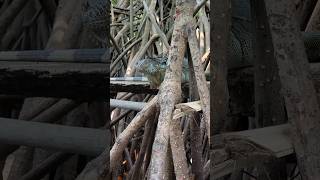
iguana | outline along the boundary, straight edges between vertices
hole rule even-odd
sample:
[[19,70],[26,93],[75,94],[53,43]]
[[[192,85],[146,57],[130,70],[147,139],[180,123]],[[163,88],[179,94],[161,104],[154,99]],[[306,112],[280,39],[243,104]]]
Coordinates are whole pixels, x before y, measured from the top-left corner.
[[[122,81],[145,81],[147,80],[150,84],[150,88],[159,88],[159,87],[163,81],[164,80],[165,72],[168,66],[168,58],[164,56],[165,57],[155,57],[143,59],[139,60],[135,65],[137,72],[143,73],[145,77],[119,77],[111,78],[111,80]],[[181,83],[185,83],[189,82],[189,67],[187,58],[184,58],[182,65],[182,68]],[[206,76],[207,80],[209,80],[211,74],[207,73]]]
[[[159,88],[159,87],[164,79],[165,73],[166,70],[168,66],[167,62],[167,57],[149,57],[147,58],[138,60],[136,64],[134,65],[137,72],[141,73],[145,76],[125,77],[114,77],[109,80],[122,81],[148,81],[150,85],[150,88]],[[184,58],[182,72],[182,76],[181,80],[183,84],[189,81],[188,63],[186,58],[185,60]]]
[[135,65],[135,67],[137,71],[142,73],[146,76],[149,81],[150,85],[151,88],[155,88],[159,87],[164,78],[167,65],[167,58],[163,57],[159,57],[161,58],[150,58],[139,60]]

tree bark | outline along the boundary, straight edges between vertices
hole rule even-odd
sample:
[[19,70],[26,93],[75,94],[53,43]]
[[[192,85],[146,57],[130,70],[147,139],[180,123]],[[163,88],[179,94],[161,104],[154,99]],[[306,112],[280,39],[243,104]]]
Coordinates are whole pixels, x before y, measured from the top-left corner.
[[192,58],[193,68],[195,74],[195,78],[202,108],[204,120],[201,123],[202,127],[206,127],[206,133],[209,140],[210,138],[210,103],[209,88],[207,84],[207,83],[203,66],[201,62],[201,57],[197,40],[196,35],[196,25],[195,21],[192,17],[188,17],[188,23],[186,26],[187,35],[188,39],[188,45],[189,45]]
[[182,62],[184,55],[186,47],[186,35],[184,29],[187,20],[192,18],[193,8],[192,4],[178,0],[176,2],[176,6],[175,23],[170,47],[168,60],[170,65],[166,71],[164,80],[160,86],[159,95],[160,112],[158,124],[155,139],[153,144],[152,151],[151,161],[149,165],[147,179],[169,179],[171,175],[170,168],[172,161],[170,158],[169,137],[170,122],[172,118],[174,107],[181,99],[181,82]]
[[288,117],[292,127],[293,137],[293,143],[301,175],[304,180],[320,179],[320,157],[318,156],[320,152],[319,140],[320,134],[320,125],[319,121],[320,117],[319,105],[315,89],[312,80],[310,79],[310,75],[306,52],[305,51],[298,25],[294,16],[294,7],[290,0],[285,0],[281,1],[275,0],[265,0],[265,4],[271,32],[277,63],[279,70],[279,74],[281,82],[283,95],[284,95]]
[[146,105],[130,123],[124,131],[117,138],[115,143],[110,151],[110,159],[111,165],[110,163],[110,168],[112,171],[116,170],[117,165],[120,161],[121,156],[130,138],[135,134],[138,129],[144,125],[146,121],[150,118],[155,111],[156,106],[158,102],[158,96],[156,96]]

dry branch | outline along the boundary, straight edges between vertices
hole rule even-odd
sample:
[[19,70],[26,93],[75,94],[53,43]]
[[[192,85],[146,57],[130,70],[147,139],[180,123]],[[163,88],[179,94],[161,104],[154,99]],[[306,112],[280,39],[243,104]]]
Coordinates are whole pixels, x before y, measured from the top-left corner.
[[191,23],[187,25],[187,32],[189,45],[191,52],[192,59],[195,76],[196,81],[203,112],[204,116],[204,124],[206,124],[202,127],[206,127],[206,132],[208,137],[210,137],[210,101],[209,90],[205,76],[204,69],[201,62],[201,57],[198,46],[197,45],[197,41],[195,33],[195,23],[193,19],[189,19],[189,23]]
[[118,163],[120,163],[121,156],[130,139],[139,129],[139,128],[143,126],[148,119],[152,116],[156,109],[156,106],[158,102],[158,96],[155,96],[137,115],[126,128],[117,138],[115,143],[110,151],[110,167],[112,171],[117,167]]

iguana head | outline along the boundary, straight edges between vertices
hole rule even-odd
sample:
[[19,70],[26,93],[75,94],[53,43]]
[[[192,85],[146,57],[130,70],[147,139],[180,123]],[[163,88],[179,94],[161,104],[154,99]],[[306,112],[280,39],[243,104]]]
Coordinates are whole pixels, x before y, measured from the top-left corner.
[[163,81],[167,65],[167,58],[165,57],[160,57],[156,58],[148,58],[139,60],[135,65],[136,70],[139,72],[143,73],[148,79],[152,88],[156,88],[159,87],[162,82]]

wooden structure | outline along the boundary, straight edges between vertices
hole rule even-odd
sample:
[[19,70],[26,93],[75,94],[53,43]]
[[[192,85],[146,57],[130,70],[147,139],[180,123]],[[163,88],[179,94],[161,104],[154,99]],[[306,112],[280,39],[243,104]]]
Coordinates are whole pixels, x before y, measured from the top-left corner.
[[[269,127],[250,130],[235,132],[214,136],[212,141],[214,142],[230,136],[238,136],[242,138],[260,145],[267,149],[271,151],[275,157],[280,158],[287,156],[293,153],[294,151],[291,143],[288,123],[283,125],[273,126]],[[237,160],[230,159],[228,160],[213,166],[210,171],[212,178],[217,178],[222,177],[235,171],[243,168],[261,164],[261,159],[253,157],[252,158]]]
[[0,94],[11,95],[20,95],[26,97],[47,97],[68,98],[81,100],[106,99],[108,94],[109,74],[110,49],[92,49],[90,50],[62,50],[54,51],[46,50],[42,51],[0,52]]
[[[0,118],[0,143],[14,145],[22,145],[57,150],[66,153],[72,153],[93,156],[99,155],[103,150],[109,146],[109,131],[102,129],[95,129],[49,124],[46,122],[52,122],[53,116],[57,117],[68,112],[77,106],[82,102],[89,101],[106,101],[108,96],[109,73],[110,53],[110,49],[78,49],[76,50],[56,50],[5,52],[0,52],[0,93],[3,98],[8,97],[22,98],[23,97],[44,97],[67,98],[61,100],[53,106],[50,112],[43,112],[41,117],[31,120],[32,122],[12,119]],[[66,155],[61,156],[65,160]]]
[[22,62],[58,62],[81,63],[108,63],[110,60],[110,55],[111,49],[73,49],[61,50],[54,49],[50,50],[37,50],[15,51],[1,51],[0,54],[0,61],[8,61],[13,62],[11,61]]
[[[299,25],[296,18],[296,14],[301,15],[299,20],[306,19],[306,11],[301,14],[295,12],[296,8],[295,4],[288,0],[281,1],[273,0],[251,0],[254,25],[254,57],[258,59],[254,64],[255,72],[255,96],[256,100],[255,105],[256,114],[255,121],[256,125],[252,128],[263,127],[265,128],[255,129],[212,136],[211,151],[211,175],[210,179],[218,179],[226,175],[235,173],[234,179],[236,179],[236,173],[245,168],[264,166],[269,168],[263,172],[270,178],[270,174],[274,173],[275,169],[272,169],[280,158],[286,157],[295,153],[300,175],[302,179],[319,179],[320,175],[319,164],[320,160],[319,155],[320,149],[317,145],[319,140],[319,120],[320,116],[319,99],[318,63],[308,63],[308,58],[305,49]],[[224,77],[223,67],[217,67],[218,76]],[[228,22],[223,20],[220,25],[216,31],[222,30]],[[302,8],[304,11],[309,7],[311,1],[307,1]],[[226,9],[221,17],[227,17],[229,12]],[[290,125],[283,124],[287,117]],[[217,1],[216,2],[227,4],[229,2]],[[222,41],[227,41],[225,37]],[[222,119],[216,119],[217,122]],[[211,93],[211,97],[215,94]],[[314,11],[319,11],[318,8]],[[257,169],[259,175],[259,168]],[[282,179],[278,177],[275,179]]]
[[110,92],[124,92],[141,93],[145,93],[156,94],[158,91],[158,89],[152,89],[150,88],[150,84],[149,82],[141,81],[120,81],[112,80],[114,81],[110,81]]

